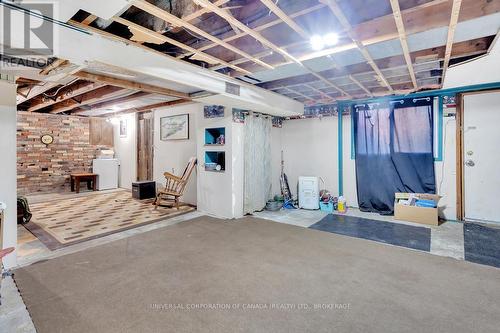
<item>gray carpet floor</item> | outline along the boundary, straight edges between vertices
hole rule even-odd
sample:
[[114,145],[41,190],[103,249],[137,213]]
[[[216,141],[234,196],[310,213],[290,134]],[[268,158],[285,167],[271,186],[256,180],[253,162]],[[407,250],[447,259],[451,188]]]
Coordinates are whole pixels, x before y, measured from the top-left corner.
[[500,269],[480,265],[350,237],[251,218],[229,221],[202,217],[196,219],[29,266],[15,271],[15,279],[38,332],[346,332],[499,332],[500,322]]

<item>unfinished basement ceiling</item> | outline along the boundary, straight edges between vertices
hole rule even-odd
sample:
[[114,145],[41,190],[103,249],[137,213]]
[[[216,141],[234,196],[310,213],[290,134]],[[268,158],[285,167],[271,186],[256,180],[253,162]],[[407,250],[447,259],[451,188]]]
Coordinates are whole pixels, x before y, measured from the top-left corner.
[[[83,10],[78,11],[68,23],[104,36],[133,44],[141,48],[237,78],[241,80],[278,93],[308,105],[331,103],[339,99],[352,99],[436,89],[442,87],[443,73],[447,67],[486,54],[500,28],[500,0],[462,0],[455,16],[451,8],[461,2],[452,0],[263,0],[134,0],[110,19],[104,19]],[[161,79],[141,76],[109,65],[89,63],[85,71],[93,74],[137,82],[145,82],[187,94],[196,92],[195,88]],[[311,48],[310,38],[315,35],[324,35],[331,32],[338,34],[338,43],[318,51]],[[104,97],[99,103],[132,95],[139,90],[125,89],[114,96],[114,88],[97,87],[103,92],[110,93],[109,98]],[[85,109],[97,112],[92,103],[77,105],[81,99],[73,98],[67,103],[75,105],[74,112],[84,114]],[[25,109],[40,101],[37,99],[20,105]],[[56,106],[36,109],[42,112],[52,112]],[[454,43],[448,43],[449,36]]]

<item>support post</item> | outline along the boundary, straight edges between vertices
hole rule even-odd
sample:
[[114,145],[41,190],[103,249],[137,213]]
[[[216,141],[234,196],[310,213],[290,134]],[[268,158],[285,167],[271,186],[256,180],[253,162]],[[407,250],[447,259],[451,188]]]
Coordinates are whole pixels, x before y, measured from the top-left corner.
[[340,102],[338,104],[338,178],[339,196],[343,196],[343,122],[342,118],[344,107],[344,103]]

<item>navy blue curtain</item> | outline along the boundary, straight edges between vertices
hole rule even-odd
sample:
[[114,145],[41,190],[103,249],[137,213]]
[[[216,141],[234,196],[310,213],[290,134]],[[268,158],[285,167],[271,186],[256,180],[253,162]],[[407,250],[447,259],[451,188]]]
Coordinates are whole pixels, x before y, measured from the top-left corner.
[[433,107],[431,101],[422,101],[404,100],[404,103],[390,103],[383,105],[379,104],[356,106],[353,111],[356,169],[358,203],[361,211],[374,212],[390,216],[394,211],[394,194],[398,192],[421,193],[435,193],[436,187],[435,181],[433,147]]

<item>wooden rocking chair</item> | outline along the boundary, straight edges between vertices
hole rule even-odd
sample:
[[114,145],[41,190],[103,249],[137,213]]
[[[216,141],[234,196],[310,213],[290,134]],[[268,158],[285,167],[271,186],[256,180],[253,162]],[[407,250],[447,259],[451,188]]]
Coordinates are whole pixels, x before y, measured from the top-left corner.
[[165,188],[158,191],[155,201],[154,200],[155,209],[157,209],[163,199],[164,200],[169,201],[175,204],[176,208],[179,209],[179,199],[184,193],[185,188],[194,169],[197,162],[197,158],[193,157],[189,160],[188,164],[181,177],[176,176],[168,172],[165,172],[164,175],[166,179],[166,183]]

